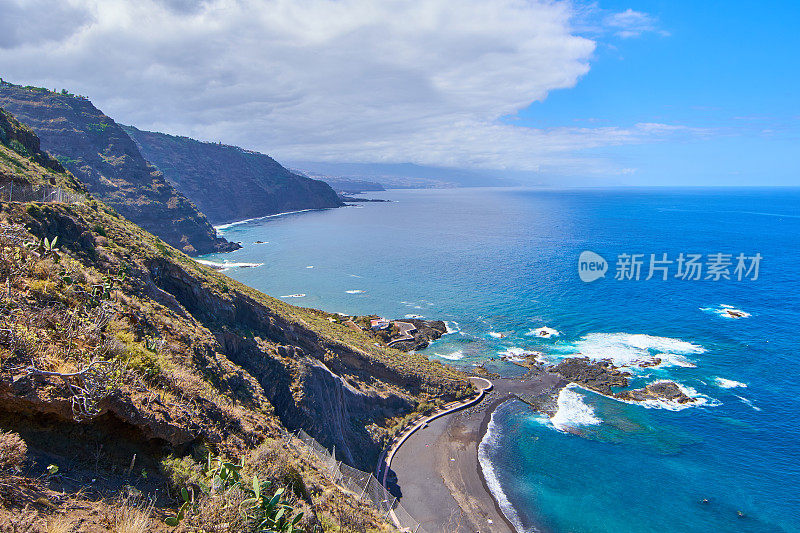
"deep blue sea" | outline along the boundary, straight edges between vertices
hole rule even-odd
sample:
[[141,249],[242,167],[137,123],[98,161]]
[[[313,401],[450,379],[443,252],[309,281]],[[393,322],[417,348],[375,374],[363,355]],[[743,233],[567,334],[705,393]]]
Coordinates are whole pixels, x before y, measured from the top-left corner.
[[[484,472],[507,515],[520,530],[551,532],[800,532],[800,230],[800,189],[641,189],[571,190],[455,189],[451,190],[398,190],[368,195],[393,201],[273,217],[225,227],[222,234],[245,245],[240,251],[204,259],[261,265],[229,268],[227,275],[294,304],[350,314],[380,314],[392,319],[415,315],[446,320],[453,332],[424,350],[428,356],[463,368],[482,363],[505,375],[518,375],[522,369],[500,358],[536,350],[546,362],[577,354],[627,365],[658,356],[663,364],[654,368],[633,368],[635,386],[665,379],[674,380],[698,400],[690,407],[659,403],[632,405],[572,387],[561,392],[553,420],[511,400],[496,411],[480,450]],[[679,254],[701,254],[702,279],[713,262],[731,278],[693,280],[676,277]],[[606,276],[588,284],[578,277],[578,255],[589,249],[609,262]],[[614,279],[626,253],[642,261],[639,279]],[[649,281],[650,255],[667,260],[667,281],[659,269]],[[743,280],[736,279],[738,254],[744,254]],[[755,255],[760,253],[758,280],[750,268]],[[558,332],[546,338],[536,335],[541,327]],[[744,318],[730,318],[727,308],[747,313]]]

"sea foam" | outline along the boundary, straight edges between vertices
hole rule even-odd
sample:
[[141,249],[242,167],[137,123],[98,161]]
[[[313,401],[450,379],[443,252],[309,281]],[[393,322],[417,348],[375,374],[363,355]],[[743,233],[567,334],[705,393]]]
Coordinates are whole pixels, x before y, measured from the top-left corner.
[[451,334],[458,333],[463,335],[462,331],[461,331],[459,323],[455,321],[445,321],[445,325],[447,329],[445,334]]
[[583,425],[596,425],[601,423],[600,419],[596,417],[593,409],[583,401],[585,397],[575,390],[577,387],[571,384],[560,391],[557,401],[557,410],[550,420],[553,426],[560,431],[567,431]]
[[735,319],[748,318],[752,315],[744,311],[731,305],[725,304],[720,304],[715,307],[706,307],[700,308],[700,310],[708,313],[715,314],[726,319]]
[[654,336],[645,334],[617,333],[591,333],[572,343],[563,345],[557,348],[558,351],[572,355],[576,353],[594,360],[602,360],[607,359],[617,366],[626,367],[635,367],[643,363],[651,362],[656,358],[661,359],[661,366],[671,366],[692,367],[697,366],[686,356],[706,352],[705,348],[697,344],[674,338]]
[[447,354],[435,353],[433,354],[441,358],[449,360],[459,360],[464,357],[463,353],[460,349],[455,351]]
[[641,401],[615,399],[624,403],[640,406],[651,409],[663,409],[673,411],[679,411],[690,408],[703,406],[714,407],[721,405],[720,401],[703,394],[699,393],[696,389],[671,380],[659,380],[652,383],[654,384],[666,381],[671,381],[676,384],[680,391],[687,396],[694,399],[694,401],[682,404],[675,401],[664,399],[653,399]]
[[536,351],[528,350],[517,347],[509,347],[497,354],[511,361],[526,361],[527,356],[534,355],[536,360],[542,362],[543,353]]
[[206,266],[222,271],[226,271],[235,268],[251,268],[260,267],[263,263],[232,262],[217,262],[206,260],[199,259],[195,259],[195,261]]
[[534,336],[543,338],[547,338],[556,337],[560,335],[559,331],[555,329],[547,327],[539,327],[541,328],[532,329],[525,335],[530,336]]
[[518,532],[523,532],[524,528],[518,514],[511,504],[500,483],[495,469],[489,456],[489,451],[499,446],[499,433],[497,425],[495,421],[495,412],[493,412],[487,426],[485,435],[481,440],[478,446],[478,459],[486,484],[498,505],[505,516]]
[[762,409],[758,407],[750,400],[744,397],[737,395],[735,396],[742,401],[745,404],[757,411],[761,411]]
[[746,388],[748,384],[741,382],[737,381],[720,377],[715,377],[714,380],[717,386],[721,388],[729,389],[734,388]]
[[255,221],[278,217],[291,214],[295,214],[314,210],[312,209],[305,209],[303,210],[291,211],[273,214],[260,217],[251,218],[242,220],[220,225],[213,227],[218,231],[224,231],[232,227],[244,224]]

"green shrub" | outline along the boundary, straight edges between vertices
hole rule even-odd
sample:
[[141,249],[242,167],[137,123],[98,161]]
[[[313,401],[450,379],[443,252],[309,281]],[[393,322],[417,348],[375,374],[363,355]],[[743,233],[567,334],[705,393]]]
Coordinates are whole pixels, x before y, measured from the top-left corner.
[[30,152],[16,139],[12,139],[9,144],[9,147],[17,153],[25,157],[30,157]]
[[75,159],[65,156],[56,156],[56,158],[62,166],[66,167],[66,165],[79,163],[79,159]]
[[153,378],[163,373],[163,365],[161,357],[156,353],[144,347],[141,343],[135,342],[131,333],[121,331],[116,333],[116,339],[124,346],[124,350],[120,357],[124,363],[127,363],[127,367],[136,371],[146,378]]
[[97,133],[101,133],[105,131],[109,126],[109,124],[105,123],[89,123],[86,127],[88,131],[94,132]]
[[29,204],[26,208],[26,210],[27,214],[34,218],[40,218],[41,214],[41,210],[39,207],[34,204]]
[[164,474],[169,480],[171,488],[177,492],[191,485],[197,485],[203,490],[208,490],[205,481],[202,465],[189,456],[178,458],[171,455],[161,461],[160,466]]

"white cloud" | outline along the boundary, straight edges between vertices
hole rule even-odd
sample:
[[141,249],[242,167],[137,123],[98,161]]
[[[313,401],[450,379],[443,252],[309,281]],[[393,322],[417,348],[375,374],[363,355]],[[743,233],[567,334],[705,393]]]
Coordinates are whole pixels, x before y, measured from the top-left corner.
[[638,37],[647,32],[657,32],[664,36],[669,33],[658,29],[656,19],[647,13],[636,11],[630,8],[622,12],[610,14],[605,19],[605,25],[613,31],[618,36],[622,38],[627,38]]
[[89,21],[88,13],[65,2],[58,0],[0,0],[0,50],[6,48],[28,44],[39,44],[44,42],[64,39],[73,34]]
[[[500,119],[543,99],[553,90],[571,88],[588,69],[596,43],[575,33],[571,27],[572,5],[564,1],[538,0],[383,1],[363,0],[220,0],[201,2],[182,0],[71,0],[60,3],[85,25],[72,25],[70,32],[53,32],[54,12],[37,12],[49,38],[18,38],[0,46],[1,76],[14,81],[67,89],[90,96],[93,102],[116,120],[141,127],[234,144],[267,152],[280,159],[384,162],[522,169],[591,167],[592,160],[575,154],[584,149],[649,140],[675,134],[674,128],[643,125],[629,127],[535,129],[506,124]],[[629,10],[612,17],[609,24],[623,32],[643,31],[648,16]]]

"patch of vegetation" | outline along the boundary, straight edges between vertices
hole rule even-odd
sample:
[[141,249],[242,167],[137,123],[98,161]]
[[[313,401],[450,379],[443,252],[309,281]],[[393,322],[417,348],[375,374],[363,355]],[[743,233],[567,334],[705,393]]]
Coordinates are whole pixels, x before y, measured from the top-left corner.
[[25,442],[17,433],[0,431],[0,471],[7,470],[19,470],[25,460],[27,453],[27,446]]
[[62,164],[62,166],[66,167],[70,165],[79,163],[81,161],[78,159],[74,159],[67,156],[58,156],[54,157]]
[[30,157],[31,155],[30,153],[24,145],[16,139],[12,139],[9,143],[9,147],[17,153],[25,157]]
[[[209,454],[206,463],[200,467],[199,482],[179,489],[183,502],[177,513],[165,519],[166,524],[174,527],[179,525],[185,520],[189,521],[193,518],[201,523],[206,521],[209,515],[214,517],[234,515],[238,511],[239,524],[245,525],[245,530],[255,533],[265,533],[282,532],[291,533],[303,531],[298,526],[303,517],[304,512],[296,512],[291,500],[287,498],[285,487],[273,488],[272,480],[260,480],[256,473],[249,477],[242,475],[243,462],[237,463],[228,462]],[[173,471],[185,475],[187,470],[185,461],[177,461],[173,459],[167,463]]]
[[94,133],[101,133],[105,132],[109,125],[108,123],[90,123],[86,125],[87,130]]

